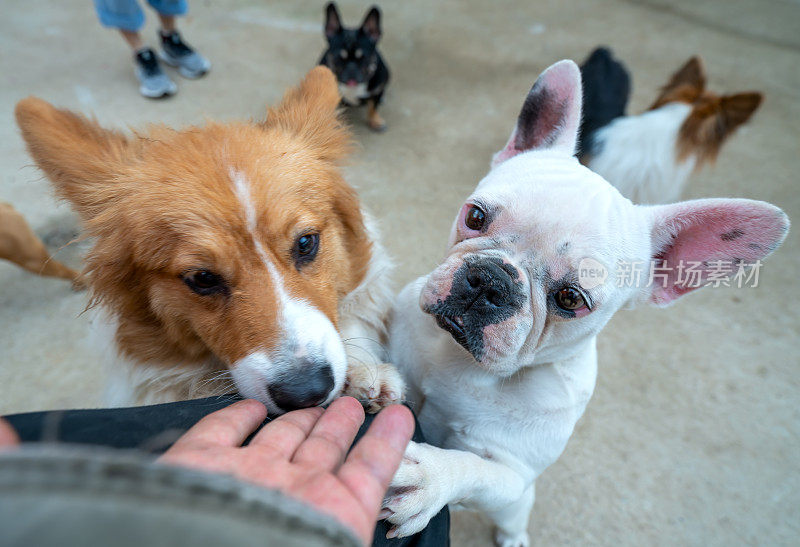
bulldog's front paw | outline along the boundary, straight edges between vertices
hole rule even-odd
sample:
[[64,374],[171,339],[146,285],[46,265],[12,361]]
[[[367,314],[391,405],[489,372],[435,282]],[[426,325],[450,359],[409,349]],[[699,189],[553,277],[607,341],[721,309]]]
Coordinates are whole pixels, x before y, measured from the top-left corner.
[[529,547],[530,543],[529,536],[526,530],[524,531],[516,533],[508,533],[496,528],[495,531],[494,539],[496,547]]
[[351,362],[348,372],[344,390],[344,394],[358,399],[369,413],[375,413],[384,407],[402,402],[405,389],[405,383],[397,370],[393,365],[386,363],[373,364],[361,363],[355,364]]
[[450,500],[449,493],[446,489],[445,471],[437,466],[436,452],[441,450],[429,445],[410,442],[402,462],[393,479],[384,502],[380,517],[384,518],[394,525],[387,534],[387,538],[404,537],[417,533],[426,527],[428,523]]

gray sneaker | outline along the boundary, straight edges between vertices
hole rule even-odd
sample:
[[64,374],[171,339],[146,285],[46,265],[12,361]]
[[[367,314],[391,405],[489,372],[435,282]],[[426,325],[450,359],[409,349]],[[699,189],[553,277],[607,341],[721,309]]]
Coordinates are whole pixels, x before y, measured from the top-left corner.
[[195,51],[186,43],[182,39],[178,31],[173,31],[168,33],[159,32],[162,46],[161,58],[164,62],[173,67],[177,67],[179,73],[186,78],[193,79],[199,78],[206,74],[210,69],[211,65],[207,59]]
[[154,51],[150,48],[143,48],[135,54],[135,73],[140,83],[139,90],[142,95],[149,98],[159,98],[175,94],[177,90],[177,86],[162,70]]

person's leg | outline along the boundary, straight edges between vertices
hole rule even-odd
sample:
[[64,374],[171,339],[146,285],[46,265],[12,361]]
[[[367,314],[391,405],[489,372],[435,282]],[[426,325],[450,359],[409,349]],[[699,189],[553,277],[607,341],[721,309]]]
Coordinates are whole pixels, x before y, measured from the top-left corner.
[[144,44],[138,31],[132,31],[120,28],[119,30],[122,36],[125,41],[130,47],[134,54],[144,48]]
[[123,37],[127,37],[125,33],[129,35],[137,35],[139,30],[144,26],[145,19],[144,13],[136,0],[94,0],[94,4],[97,15],[100,22],[104,27],[117,29],[123,31]]
[[140,83],[140,93],[149,98],[157,98],[174,94],[177,90],[176,85],[163,73],[153,50],[144,46],[139,31],[144,24],[144,13],[136,0],[94,0],[95,10],[100,21],[103,26],[117,29],[134,54],[135,73]]
[[[150,406],[108,409],[73,410],[38,412],[3,416],[17,432],[22,443],[52,442],[99,445],[113,448],[142,450],[154,454],[163,453],[184,433],[202,418],[241,399],[238,395],[223,396]],[[385,536],[391,526],[385,521],[378,521],[372,546],[419,547],[439,547],[449,544],[449,513],[446,506],[420,533],[406,538],[387,540]],[[375,416],[368,414],[354,442],[362,437]],[[424,438],[417,422],[412,440],[424,443]]]
[[176,16],[184,15],[188,10],[187,0],[148,0],[149,4],[157,11],[161,24],[161,28],[158,32],[162,47],[161,57],[163,61],[171,66],[176,67],[181,75],[190,79],[194,79],[204,76],[210,69],[210,62],[186,43],[176,28]]
[[22,442],[54,442],[74,444],[89,444],[122,449],[138,449],[158,455],[167,450],[176,439],[204,416],[229,405],[240,398],[231,395],[164,404],[125,408],[45,411],[11,415],[5,417],[18,433]]
[[176,17],[173,15],[168,15],[158,12],[159,19],[161,24],[161,30],[162,34],[170,33],[177,30],[176,27]]

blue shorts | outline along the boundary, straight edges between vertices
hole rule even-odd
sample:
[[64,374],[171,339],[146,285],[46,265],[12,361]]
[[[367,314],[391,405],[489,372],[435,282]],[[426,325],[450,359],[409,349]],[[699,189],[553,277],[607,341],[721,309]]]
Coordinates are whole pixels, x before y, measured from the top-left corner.
[[[137,0],[94,0],[95,9],[102,26],[117,28],[130,31],[138,31],[144,25],[145,15]],[[146,0],[159,13],[165,15],[184,15],[188,10],[188,0]]]

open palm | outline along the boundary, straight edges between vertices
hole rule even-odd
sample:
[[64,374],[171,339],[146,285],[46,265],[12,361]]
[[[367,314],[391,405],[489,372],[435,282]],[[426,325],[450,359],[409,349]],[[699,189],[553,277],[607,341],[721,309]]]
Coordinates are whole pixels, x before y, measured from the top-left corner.
[[333,402],[327,410],[312,408],[290,412],[266,424],[246,447],[241,444],[266,418],[266,407],[254,400],[241,401],[207,416],[188,431],[161,457],[160,462],[229,474],[258,485],[279,490],[332,516],[353,530],[365,545],[370,543],[381,502],[413,432],[413,419],[409,410],[397,405],[388,407],[377,416],[366,433],[348,455],[348,450],[365,418],[362,406],[354,398],[342,397]]

